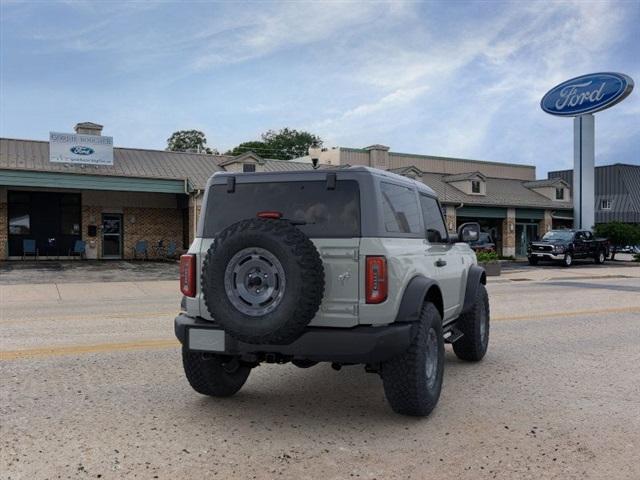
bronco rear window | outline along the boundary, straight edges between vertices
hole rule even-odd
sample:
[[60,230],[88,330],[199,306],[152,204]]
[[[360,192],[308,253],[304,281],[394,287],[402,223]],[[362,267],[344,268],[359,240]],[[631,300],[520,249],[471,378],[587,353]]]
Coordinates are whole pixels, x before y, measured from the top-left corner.
[[237,183],[234,192],[227,192],[227,185],[213,185],[209,191],[203,236],[210,238],[229,226],[239,221],[256,217],[258,213],[267,211],[282,213],[282,218],[296,222],[299,229],[311,238],[347,238],[360,236],[360,199],[358,182],[354,180],[337,180],[335,189],[328,189],[326,181],[276,182],[266,183]]

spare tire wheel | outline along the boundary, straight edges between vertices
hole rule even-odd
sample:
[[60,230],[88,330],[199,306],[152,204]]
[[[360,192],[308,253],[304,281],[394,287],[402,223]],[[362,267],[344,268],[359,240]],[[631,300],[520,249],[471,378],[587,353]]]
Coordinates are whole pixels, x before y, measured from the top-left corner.
[[322,301],[324,290],[324,269],[319,253],[309,238],[301,231],[286,220],[266,219],[258,218],[240,221],[226,228],[216,236],[204,259],[201,284],[205,303],[210,314],[231,336],[245,343],[258,344],[287,344],[297,339],[316,313]]

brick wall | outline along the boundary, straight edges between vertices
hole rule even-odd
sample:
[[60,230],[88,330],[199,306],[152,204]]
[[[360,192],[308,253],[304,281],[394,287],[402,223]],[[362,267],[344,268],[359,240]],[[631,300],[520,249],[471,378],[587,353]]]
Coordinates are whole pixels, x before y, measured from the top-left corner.
[[551,210],[544,210],[544,219],[540,220],[539,225],[538,234],[540,238],[546,233],[552,229],[553,219]]
[[515,256],[516,239],[515,230],[516,214],[514,208],[508,208],[507,213],[507,217],[502,224],[502,255],[507,256]]
[[445,208],[446,215],[445,216],[446,226],[450,234],[451,233],[456,233],[457,229],[457,220],[456,207],[452,205],[447,205]]
[[179,249],[182,247],[182,218],[180,209],[124,207],[123,212],[124,235],[123,256],[126,259],[134,259],[133,250],[137,241],[146,240],[149,246],[149,258],[155,258],[155,253],[154,248],[157,244],[159,240],[163,240],[166,247],[170,241],[174,241]]
[[101,223],[101,207],[82,205],[81,218],[82,240],[86,242],[86,254],[88,259],[92,259],[99,258],[102,250],[101,241],[101,233],[99,229],[97,231],[97,235],[94,237],[88,237],[88,225],[94,225],[99,226]]

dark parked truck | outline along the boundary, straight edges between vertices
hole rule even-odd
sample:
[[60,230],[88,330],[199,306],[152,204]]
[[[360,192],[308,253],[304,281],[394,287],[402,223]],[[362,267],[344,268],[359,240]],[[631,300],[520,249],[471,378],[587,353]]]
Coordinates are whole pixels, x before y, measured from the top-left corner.
[[531,265],[536,265],[540,261],[556,261],[567,267],[573,264],[574,259],[592,259],[598,264],[604,263],[608,253],[608,241],[605,239],[596,239],[590,231],[582,230],[553,230],[546,233],[540,241],[531,242],[528,247],[528,260]]

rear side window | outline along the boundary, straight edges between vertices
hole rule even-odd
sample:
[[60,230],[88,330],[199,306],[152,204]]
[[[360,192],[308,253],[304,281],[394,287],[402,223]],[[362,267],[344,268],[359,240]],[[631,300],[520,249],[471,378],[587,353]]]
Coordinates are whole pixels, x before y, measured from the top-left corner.
[[210,238],[229,226],[242,220],[254,218],[261,212],[279,212],[283,218],[301,223],[297,227],[311,238],[348,238],[360,236],[360,199],[358,182],[353,180],[337,180],[335,190],[327,189],[327,181],[251,183],[237,183],[234,192],[227,192],[227,185],[213,185],[209,191],[204,229],[204,236]]
[[415,192],[408,187],[382,182],[381,187],[383,210],[383,219],[386,231],[392,233],[420,233],[421,226],[419,209]]
[[427,240],[432,243],[441,243],[447,241],[448,235],[445,224],[443,219],[442,212],[435,198],[420,194],[420,201],[424,218]]

